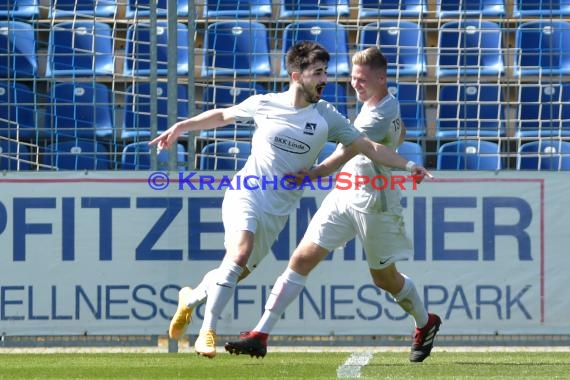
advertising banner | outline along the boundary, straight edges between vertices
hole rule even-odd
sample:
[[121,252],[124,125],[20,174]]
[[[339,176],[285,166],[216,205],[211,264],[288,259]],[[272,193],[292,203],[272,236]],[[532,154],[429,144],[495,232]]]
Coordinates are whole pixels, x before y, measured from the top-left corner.
[[[178,289],[182,286],[196,286],[204,274],[218,266],[224,254],[221,206],[232,172],[167,173],[149,172],[107,172],[103,173],[10,173],[0,179],[0,332],[7,335],[90,334],[166,334],[170,318],[176,309]],[[406,182],[403,189],[406,227],[415,247],[413,260],[398,263],[398,269],[412,278],[428,309],[442,316],[441,334],[568,334],[570,302],[564,291],[570,265],[568,226],[570,203],[566,194],[568,173],[514,172],[435,172],[435,178],[416,187]],[[361,243],[353,240],[327,257],[312,273],[301,296],[290,306],[274,331],[278,335],[409,335],[414,323],[387,294],[372,284]],[[285,269],[289,257],[328,190],[318,187],[308,188],[268,256],[252,274],[238,285],[218,324],[218,334],[230,335],[251,329],[257,322],[276,277]],[[197,307],[189,332],[198,332],[203,307]]]

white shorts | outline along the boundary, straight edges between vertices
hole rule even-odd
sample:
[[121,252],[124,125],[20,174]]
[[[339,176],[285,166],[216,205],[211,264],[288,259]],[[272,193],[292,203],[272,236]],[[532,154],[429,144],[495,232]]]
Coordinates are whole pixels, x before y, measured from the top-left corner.
[[254,235],[254,243],[252,252],[246,265],[250,271],[253,271],[270,251],[273,244],[284,227],[288,219],[288,215],[275,215],[267,213],[261,210],[254,200],[244,197],[242,192],[233,190],[228,190],[224,198],[222,205],[222,218],[225,232],[224,245],[227,248],[237,237],[239,232],[246,231],[251,231]]
[[401,212],[396,211],[379,213],[377,212],[367,213],[356,210],[340,197],[335,196],[335,191],[329,193],[312,219],[305,234],[305,238],[322,247],[331,251],[344,245],[357,235],[361,242],[367,257],[368,264],[371,269],[382,269],[397,261],[408,260],[413,256],[413,245],[411,239],[407,236]]

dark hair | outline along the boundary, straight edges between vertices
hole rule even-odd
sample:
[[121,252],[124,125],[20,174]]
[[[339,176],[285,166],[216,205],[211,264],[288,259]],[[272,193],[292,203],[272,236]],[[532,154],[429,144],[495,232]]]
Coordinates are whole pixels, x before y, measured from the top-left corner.
[[330,56],[327,50],[321,45],[315,42],[309,41],[301,41],[292,46],[288,51],[286,57],[286,66],[289,76],[293,71],[299,72],[303,71],[310,65],[320,61],[326,63],[330,61]]

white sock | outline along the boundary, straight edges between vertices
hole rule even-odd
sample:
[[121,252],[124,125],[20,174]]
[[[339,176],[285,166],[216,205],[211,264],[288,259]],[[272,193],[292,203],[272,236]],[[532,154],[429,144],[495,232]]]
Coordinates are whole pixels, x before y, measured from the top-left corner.
[[193,288],[185,302],[187,306],[194,309],[195,308],[206,300],[207,296],[207,290],[211,283],[215,282],[215,274],[218,269],[214,269],[205,274],[200,283],[194,288]]
[[232,296],[239,277],[244,269],[230,260],[224,260],[220,266],[215,272],[214,281],[210,281],[210,285],[207,290],[207,299],[204,312],[204,319],[202,324],[201,331],[209,330],[210,329],[215,330],[217,322],[224,308]]
[[272,330],[279,319],[291,302],[300,294],[304,287],[306,282],[307,276],[300,275],[289,268],[287,268],[280,277],[278,277],[272,289],[265,306],[265,310],[259,322],[253,330],[264,333],[269,334]]
[[412,280],[404,274],[402,274],[405,281],[402,290],[396,295],[392,295],[395,301],[407,312],[414,318],[416,327],[421,328],[427,324],[428,320],[428,313],[423,304],[420,298],[416,288]]

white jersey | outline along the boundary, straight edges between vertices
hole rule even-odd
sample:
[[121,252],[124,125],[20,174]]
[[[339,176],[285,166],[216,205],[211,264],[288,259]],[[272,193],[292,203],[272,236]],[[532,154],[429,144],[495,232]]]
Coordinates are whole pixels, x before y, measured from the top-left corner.
[[[402,124],[399,103],[393,95],[389,94],[373,107],[363,106],[354,123],[356,128],[367,135],[369,139],[391,148],[396,149],[400,136]],[[346,199],[355,209],[365,212],[386,212],[400,207],[401,192],[396,185],[393,190],[390,181],[384,190],[376,189],[384,184],[379,180],[375,182],[376,190],[371,183],[360,185],[358,189],[354,189],[354,185],[348,190],[337,190],[337,195]],[[351,181],[357,176],[364,176],[371,180],[376,176],[381,175],[389,182],[392,176],[391,168],[374,164],[370,159],[363,154],[359,154],[346,163],[340,172],[352,173]]]
[[230,113],[239,121],[255,121],[256,129],[252,139],[252,151],[245,165],[235,176],[233,186],[237,188],[237,178],[243,179],[248,176],[249,190],[241,186],[239,190],[226,190],[240,192],[264,211],[276,215],[288,215],[302,195],[302,190],[288,190],[283,180],[285,175],[309,168],[313,165],[320,151],[327,141],[337,141],[345,145],[351,144],[360,134],[356,128],[329,103],[323,100],[303,108],[296,108],[290,104],[290,98],[287,93],[269,93],[250,97],[241,103],[230,108]]

